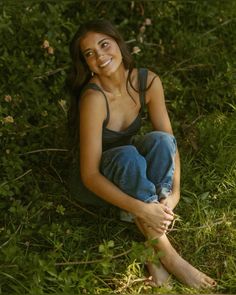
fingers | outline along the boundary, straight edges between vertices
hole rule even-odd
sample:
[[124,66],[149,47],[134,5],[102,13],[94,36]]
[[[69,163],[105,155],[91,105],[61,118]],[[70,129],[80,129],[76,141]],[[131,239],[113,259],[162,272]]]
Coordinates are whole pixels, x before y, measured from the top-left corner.
[[170,222],[166,221],[161,224],[161,230],[164,232],[162,233],[166,233],[170,224],[172,223]]
[[147,222],[141,221],[142,229],[145,234],[148,238],[158,238],[162,235],[163,235],[165,230],[158,227],[153,227],[155,226],[145,223]]
[[164,211],[169,214],[173,216],[174,216],[174,212],[167,206],[164,206]]
[[167,232],[168,228],[171,223],[172,222],[165,221],[164,222],[160,222],[160,224],[159,225],[154,227],[154,226],[149,224],[145,224],[148,229],[151,230],[152,230],[158,233],[163,234]]
[[143,218],[143,221],[155,231],[159,233],[167,233],[165,232],[169,229],[168,228],[174,219],[174,214],[172,210],[168,207],[162,204],[158,203],[155,204],[153,203],[147,205],[151,208],[151,214],[148,215]]
[[166,221],[162,223],[164,224],[162,226],[167,229],[171,223],[170,221]]
[[163,222],[167,222],[171,223],[174,219],[174,216],[169,214],[164,214],[162,221]]

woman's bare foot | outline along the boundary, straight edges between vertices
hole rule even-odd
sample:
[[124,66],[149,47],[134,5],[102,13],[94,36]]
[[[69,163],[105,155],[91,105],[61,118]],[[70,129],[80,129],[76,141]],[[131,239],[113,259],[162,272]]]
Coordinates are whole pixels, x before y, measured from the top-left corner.
[[170,288],[170,284],[169,283],[170,279],[170,275],[169,274],[166,270],[161,263],[158,266],[153,263],[149,262],[147,264],[147,268],[152,278],[151,280],[153,284],[151,285],[154,286],[160,287],[164,285],[169,288]]
[[156,231],[145,223],[139,222],[139,226],[148,238],[152,238],[153,239],[158,238],[158,243],[154,246],[158,252],[159,250],[165,255],[160,258],[161,262],[166,270],[170,273],[176,276],[176,278],[185,284],[189,286],[197,289],[212,288],[216,286],[216,282],[212,279],[194,267],[181,257],[175,250],[170,243],[166,235],[158,235]]
[[179,256],[177,252],[175,252],[175,254],[170,257],[163,257],[161,260],[165,267],[173,274],[182,282],[190,287],[192,287],[198,289],[212,288],[216,286],[216,282],[205,274],[198,270],[181,257]]
[[[165,284],[168,285],[168,282],[170,278],[170,276],[169,274],[160,262],[158,266],[151,262],[147,262],[147,267],[148,271],[152,278],[151,282],[152,282],[151,286],[157,286],[159,287]],[[145,228],[143,227],[143,223],[138,219],[135,219],[135,222],[138,227],[143,234],[146,235]],[[157,238],[162,234],[155,232],[155,238]],[[146,223],[145,226],[146,227],[147,227]]]

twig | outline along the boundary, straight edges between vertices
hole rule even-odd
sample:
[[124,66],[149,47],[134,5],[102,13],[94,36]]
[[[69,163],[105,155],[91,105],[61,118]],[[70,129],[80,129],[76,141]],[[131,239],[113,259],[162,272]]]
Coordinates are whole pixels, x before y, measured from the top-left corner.
[[131,43],[136,42],[136,39],[131,39],[127,41],[124,42],[128,44]]
[[57,176],[59,178],[60,182],[60,183],[64,184],[64,180],[62,178],[59,173],[53,165],[51,164],[50,166]]
[[92,212],[78,204],[70,199],[64,195],[63,198],[64,198],[69,202],[76,207],[77,207],[89,214],[97,218],[98,216],[98,215]]
[[213,65],[211,64],[196,64],[192,65],[189,65],[183,68],[179,68],[178,70],[178,68],[174,71],[186,71],[191,70],[195,68],[204,67],[209,67]]
[[[62,266],[71,265],[75,265],[90,264],[99,263],[103,261],[103,259],[95,259],[97,260],[83,261],[75,261],[61,262],[55,263],[55,266]],[[115,259],[123,256],[126,255],[132,251],[132,249],[130,249],[122,253],[112,256],[110,259]]]
[[12,182],[16,181],[20,179],[29,173],[32,172],[32,169],[30,169],[24,173],[16,178],[12,180],[7,181],[1,184],[0,187],[2,187],[7,184],[11,182]]
[[202,115],[200,115],[189,124],[185,126],[185,129],[189,128],[193,125],[200,119],[204,116]]
[[9,268],[18,267],[18,265],[6,265],[2,264],[4,265],[0,265],[0,268]]
[[7,245],[13,238],[13,235],[16,235],[18,231],[19,231],[22,226],[22,224],[20,224],[12,236],[5,242],[0,246],[0,249]]
[[53,70],[45,72],[43,75],[33,77],[33,80],[42,79],[49,76],[53,75],[64,70],[68,68],[68,66],[67,66]]
[[232,21],[236,19],[234,18],[227,20],[224,22],[220,24],[214,28],[202,34],[201,37],[205,36],[211,33],[216,30],[220,27],[226,25]]
[[204,225],[197,227],[193,227],[184,229],[182,226],[181,229],[174,229],[174,228],[170,230],[168,230],[168,232],[173,231],[188,231],[195,230],[193,231],[205,228],[207,228],[211,225],[211,226],[215,226],[223,223],[224,222],[226,221],[222,219],[220,219],[220,220],[210,224],[210,225],[208,224],[209,225]]
[[119,293],[121,293],[122,291],[122,294],[124,290],[136,283],[142,282],[146,282],[150,279],[145,278],[141,278],[135,279],[132,280],[132,276],[129,276],[127,281],[123,286],[119,288]]
[[50,151],[48,152],[67,152],[70,150],[66,149],[50,148],[46,148],[44,149],[40,149],[32,151],[26,152],[18,155],[23,155],[37,153]]
[[147,46],[160,47],[161,49],[162,46],[156,43],[144,42],[142,43]]

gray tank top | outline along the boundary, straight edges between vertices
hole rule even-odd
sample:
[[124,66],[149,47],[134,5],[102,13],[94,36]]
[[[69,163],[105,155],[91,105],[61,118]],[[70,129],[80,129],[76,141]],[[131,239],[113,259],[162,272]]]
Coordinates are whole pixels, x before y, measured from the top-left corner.
[[125,130],[119,131],[113,131],[106,127],[108,123],[110,116],[108,101],[106,95],[98,85],[94,83],[90,83],[86,85],[83,91],[87,89],[92,89],[101,92],[105,98],[107,111],[107,116],[103,124],[102,143],[103,151],[116,147],[130,144],[133,136],[137,134],[141,127],[142,123],[142,117],[144,116],[145,100],[145,93],[147,81],[147,77],[148,71],[146,68],[141,68],[138,70],[139,90],[139,96],[141,108],[137,116],[134,120]]

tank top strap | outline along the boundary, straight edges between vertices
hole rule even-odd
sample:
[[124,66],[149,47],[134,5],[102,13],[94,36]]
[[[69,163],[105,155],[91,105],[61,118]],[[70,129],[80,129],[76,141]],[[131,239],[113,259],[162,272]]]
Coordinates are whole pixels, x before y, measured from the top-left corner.
[[141,112],[142,116],[144,115],[145,107],[146,103],[145,102],[146,91],[147,83],[148,69],[146,68],[140,68],[138,74],[139,82],[140,100],[141,108]]
[[92,89],[98,91],[100,91],[103,95],[105,99],[106,104],[107,114],[106,118],[103,123],[104,126],[106,126],[108,122],[110,117],[109,106],[107,98],[105,94],[102,90],[97,84],[93,83],[89,83],[84,87],[83,92],[88,89]]

